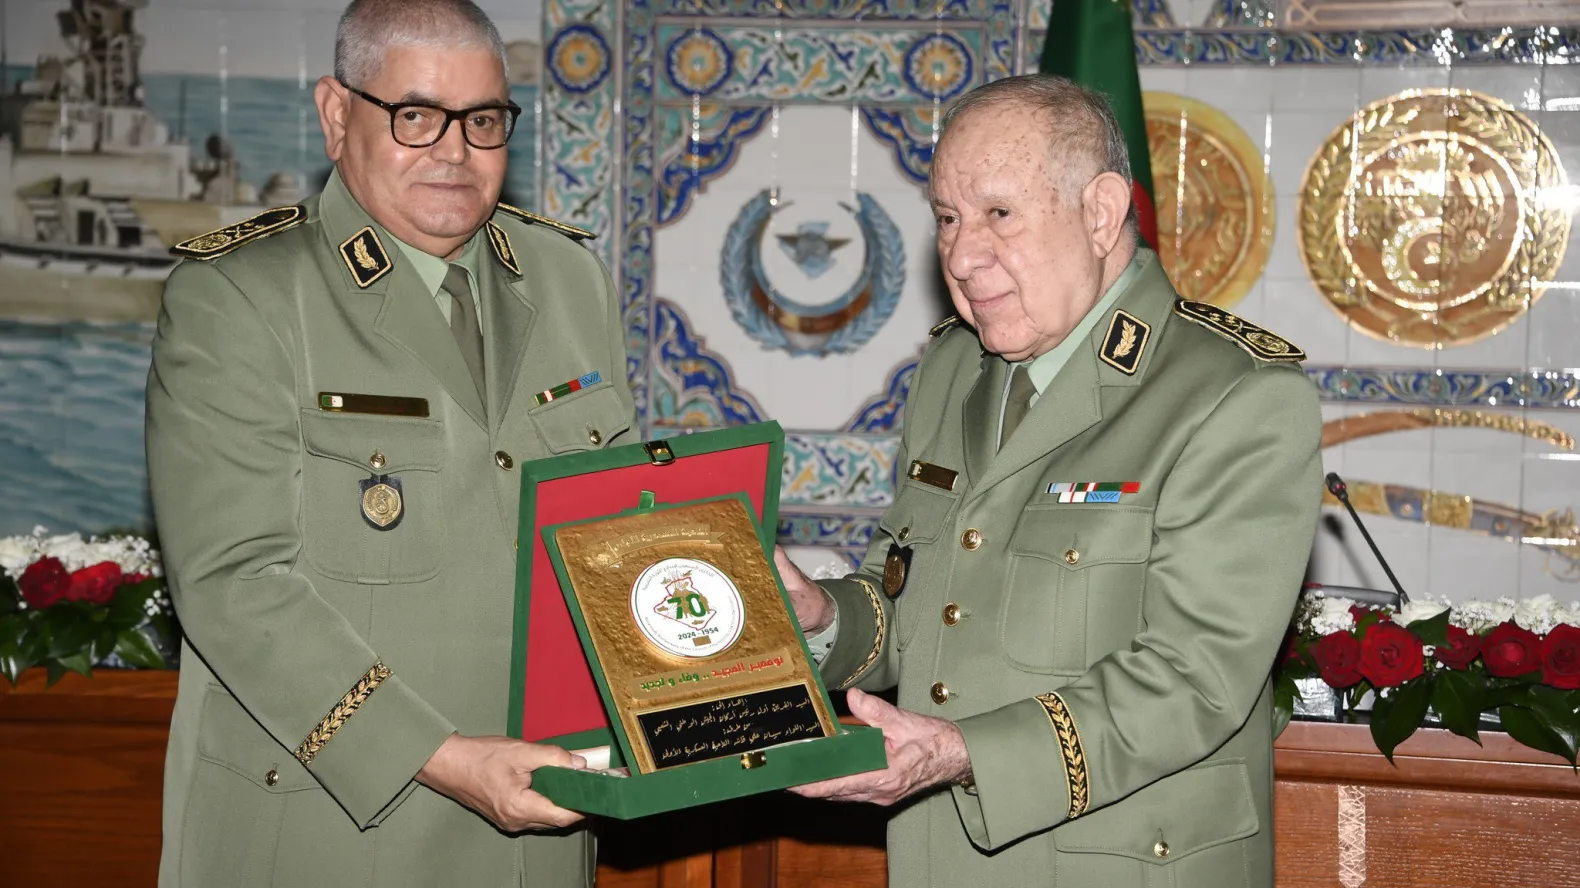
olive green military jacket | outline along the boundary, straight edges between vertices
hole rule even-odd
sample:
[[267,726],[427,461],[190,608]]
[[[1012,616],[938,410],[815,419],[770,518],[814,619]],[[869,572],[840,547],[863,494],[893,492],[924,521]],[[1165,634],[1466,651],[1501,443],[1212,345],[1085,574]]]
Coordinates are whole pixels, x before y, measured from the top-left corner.
[[[488,402],[486,407],[435,301],[393,239],[363,211],[334,176],[322,196],[187,243],[164,292],[147,392],[147,447],[153,504],[174,601],[186,636],[165,774],[161,886],[583,886],[593,881],[592,843],[586,835],[507,837],[475,813],[413,781],[415,775],[448,736],[506,733],[520,464],[525,461],[617,443],[637,435],[616,293],[599,261],[562,228],[501,207],[487,225],[477,271]],[[377,476],[401,494],[399,520],[381,529],[364,514],[363,485]],[[597,372],[601,380],[542,404],[534,395]],[[368,507],[380,522],[391,518],[388,496]],[[370,403],[363,394],[409,400]]]
[[[857,574],[825,583],[840,608],[840,632],[821,668],[830,685],[878,690],[897,686],[900,707],[957,722],[968,746],[975,784],[932,793],[894,816],[889,833],[890,884],[907,886],[1004,886],[1225,888],[1273,885],[1270,669],[1293,609],[1314,537],[1320,498],[1320,409],[1293,345],[1209,306],[1180,302],[1153,255],[1143,252],[1140,272],[1044,391],[1002,450],[994,450],[1008,367],[963,326],[939,334],[924,355],[906,405],[898,491]],[[1083,497],[1059,492],[1069,482],[1118,482],[1122,489]],[[883,584],[886,565],[893,591],[905,549],[911,554],[903,589],[892,601]]]

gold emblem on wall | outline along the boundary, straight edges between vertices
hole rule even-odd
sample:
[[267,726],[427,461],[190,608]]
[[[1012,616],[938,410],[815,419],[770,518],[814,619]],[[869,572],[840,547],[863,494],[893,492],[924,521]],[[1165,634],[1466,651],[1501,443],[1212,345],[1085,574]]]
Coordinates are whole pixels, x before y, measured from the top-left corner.
[[1304,174],[1297,217],[1300,251],[1312,280],[1331,306],[1355,328],[1373,337],[1401,345],[1434,348],[1468,343],[1495,334],[1530,308],[1559,268],[1570,231],[1565,173],[1552,144],[1531,120],[1502,101],[1469,90],[1412,90],[1369,104],[1333,131]]
[[1260,151],[1240,127],[1220,111],[1195,100],[1166,92],[1146,92],[1143,96],[1157,213],[1160,260],[1182,298],[1229,308],[1243,298],[1265,269],[1274,234],[1274,200]]

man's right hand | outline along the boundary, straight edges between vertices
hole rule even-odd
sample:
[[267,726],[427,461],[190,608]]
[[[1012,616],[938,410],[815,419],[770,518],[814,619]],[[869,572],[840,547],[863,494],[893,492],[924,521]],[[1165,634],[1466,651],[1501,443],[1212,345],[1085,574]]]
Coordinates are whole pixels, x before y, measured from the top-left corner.
[[774,552],[775,564],[797,617],[800,627],[806,635],[810,636],[827,628],[833,621],[835,613],[834,601],[824,589],[809,578],[795,565],[781,547],[776,545]]
[[498,736],[470,737],[454,734],[445,741],[416,776],[417,781],[479,813],[506,833],[566,827],[582,819],[582,814],[558,807],[531,788],[533,770],[547,766],[586,768],[586,760],[559,747],[525,742]]

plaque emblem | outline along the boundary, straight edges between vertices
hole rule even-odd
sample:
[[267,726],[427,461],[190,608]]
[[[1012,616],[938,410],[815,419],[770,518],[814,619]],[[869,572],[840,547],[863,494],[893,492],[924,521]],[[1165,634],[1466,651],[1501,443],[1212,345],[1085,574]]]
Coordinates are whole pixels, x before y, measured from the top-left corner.
[[1313,281],[1333,309],[1363,333],[1395,344],[1432,348],[1469,343],[1497,333],[1529,309],[1559,269],[1572,222],[1560,197],[1568,180],[1552,143],[1529,118],[1502,101],[1468,90],[1409,90],[1364,107],[1332,133],[1305,172],[1297,215],[1300,252]]
[[1221,112],[1198,101],[1167,92],[1144,92],[1145,118],[1156,202],[1160,262],[1181,297],[1229,308],[1243,298],[1265,270],[1273,241],[1275,210],[1273,191],[1263,167],[1262,152],[1236,123]]
[[891,600],[897,598],[903,591],[909,568],[912,553],[910,549],[891,544],[886,557],[882,578],[882,585],[885,593]]
[[715,566],[705,561],[689,558],[665,558],[644,570],[633,585],[630,596],[631,613],[644,637],[665,652],[679,657],[698,658],[714,656],[728,649],[740,636],[744,622],[744,606],[741,594],[734,582]]

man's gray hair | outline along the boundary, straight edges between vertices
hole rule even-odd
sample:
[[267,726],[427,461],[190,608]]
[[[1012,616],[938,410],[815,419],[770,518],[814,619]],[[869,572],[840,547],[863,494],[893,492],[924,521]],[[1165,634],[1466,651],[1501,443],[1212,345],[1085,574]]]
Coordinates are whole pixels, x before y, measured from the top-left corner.
[[[948,108],[942,118],[940,144],[954,123],[973,112],[994,106],[1013,105],[1039,117],[1051,151],[1053,184],[1059,199],[1073,202],[1091,179],[1107,171],[1119,174],[1129,185],[1133,182],[1127,143],[1110,104],[1103,95],[1058,75],[1028,74],[996,80],[973,89]],[[1127,218],[1127,224],[1135,225],[1133,209]]]
[[334,57],[335,78],[347,86],[360,88],[380,72],[387,48],[398,46],[417,46],[449,49],[476,48],[492,52],[498,57],[508,81],[508,65],[505,45],[497,29],[485,13],[472,0],[352,0],[341,16],[337,29]]

